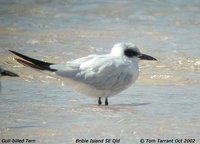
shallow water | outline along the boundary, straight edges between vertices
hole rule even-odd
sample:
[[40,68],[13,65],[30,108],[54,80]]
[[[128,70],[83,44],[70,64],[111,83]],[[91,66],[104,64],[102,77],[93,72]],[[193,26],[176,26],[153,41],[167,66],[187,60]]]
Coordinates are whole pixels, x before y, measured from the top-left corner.
[[[200,128],[200,105],[199,107],[200,79],[199,75],[200,69],[200,40],[199,42],[200,34],[200,4],[198,0],[186,1],[158,1],[154,0],[148,1],[83,1],[68,1],[60,0],[56,2],[49,0],[36,0],[28,1],[24,0],[18,1],[4,0],[0,2],[0,63],[3,67],[13,71],[19,74],[21,78],[2,78],[1,81],[2,88],[0,94],[0,140],[12,138],[21,139],[25,138],[30,139],[35,139],[37,143],[75,143],[77,139],[120,139],[120,143],[139,143],[140,139],[168,139],[172,138],[176,139],[195,138],[197,143],[199,142]],[[157,58],[159,62],[140,62],[140,78],[128,89],[117,96],[109,99],[110,103],[108,107],[96,105],[96,100],[77,94],[72,91],[59,80],[28,68],[24,67],[13,60],[13,55],[8,52],[8,49],[15,50],[39,59],[60,63],[93,53],[102,54],[109,52],[113,44],[122,41],[134,42],[144,52]]]

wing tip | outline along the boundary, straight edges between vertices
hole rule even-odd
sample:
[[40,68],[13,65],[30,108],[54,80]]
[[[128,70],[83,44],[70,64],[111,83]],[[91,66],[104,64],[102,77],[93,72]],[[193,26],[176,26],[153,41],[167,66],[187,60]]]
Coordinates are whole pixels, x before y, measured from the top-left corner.
[[7,50],[10,51],[10,52],[15,54],[18,53],[12,50]]
[[3,70],[1,73],[2,76],[6,76],[15,77],[19,77],[19,75],[13,72],[7,70]]
[[50,65],[53,65],[53,63],[50,63],[35,59],[19,53],[12,50],[9,50],[10,52],[20,57],[21,58],[15,58],[15,60],[25,66],[27,66],[37,69],[42,70],[46,70],[54,72],[58,70],[54,69],[52,69],[51,70]]
[[32,63],[25,60],[19,59],[20,58],[15,58],[16,61],[25,66],[26,66],[37,69],[41,70],[45,70],[43,68],[36,65]]

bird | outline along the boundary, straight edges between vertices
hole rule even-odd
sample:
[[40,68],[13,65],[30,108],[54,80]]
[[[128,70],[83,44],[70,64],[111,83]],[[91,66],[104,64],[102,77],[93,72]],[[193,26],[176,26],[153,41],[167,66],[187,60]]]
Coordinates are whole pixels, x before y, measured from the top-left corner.
[[[0,67],[0,78],[3,76],[18,77],[20,76],[15,73],[4,69]],[[1,91],[1,81],[0,83],[0,93]]]
[[98,102],[98,105],[102,105],[102,98],[105,98],[105,106],[109,105],[108,100],[109,97],[114,96],[126,89],[137,80],[139,73],[139,68],[138,64],[140,60],[146,60],[157,61],[157,59],[153,57],[146,54],[141,53],[139,49],[135,44],[128,42],[119,42],[121,43],[116,43],[108,54],[97,55],[97,54],[90,55],[76,59],[72,61],[68,61],[63,64],[59,64],[47,62],[36,59],[30,57],[15,51],[9,50],[11,52],[21,58],[15,58],[18,62],[26,66],[36,69],[44,71],[48,71],[52,72],[56,76],[61,77],[71,82],[71,88],[81,94],[92,97],[96,98]]
[[0,67],[0,77],[3,76],[17,77],[18,77],[20,76],[15,73],[4,69]]

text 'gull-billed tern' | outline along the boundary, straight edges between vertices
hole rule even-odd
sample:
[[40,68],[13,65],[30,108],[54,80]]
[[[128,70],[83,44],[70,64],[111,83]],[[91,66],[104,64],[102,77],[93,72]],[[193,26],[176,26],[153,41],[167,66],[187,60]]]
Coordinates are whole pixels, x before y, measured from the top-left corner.
[[108,97],[113,96],[124,90],[130,86],[131,84],[135,82],[138,77],[139,73],[138,62],[141,60],[151,60],[156,61],[156,59],[148,55],[141,53],[135,44],[129,43],[116,43],[109,54],[101,55],[91,55],[84,57],[71,61],[69,61],[65,64],[56,64],[42,61],[32,58],[11,50],[9,51],[23,59],[16,58],[17,61],[22,64],[36,69],[50,71],[54,73],[58,76],[65,78],[73,83],[71,86],[74,90],[88,96],[95,97],[98,99],[98,104],[102,105],[101,98],[105,98],[105,105],[108,105]]

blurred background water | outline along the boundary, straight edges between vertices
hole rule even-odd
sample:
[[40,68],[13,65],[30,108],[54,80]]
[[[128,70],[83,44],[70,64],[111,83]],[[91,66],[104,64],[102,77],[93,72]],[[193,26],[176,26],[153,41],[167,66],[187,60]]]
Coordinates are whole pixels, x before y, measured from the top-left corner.
[[[165,1],[151,0],[147,1],[133,0],[116,1],[114,0],[87,0],[83,1],[75,0],[0,0],[0,64],[4,67],[17,73],[22,77],[18,78],[1,78],[2,88],[0,94],[0,139],[15,138],[26,138],[35,139],[37,143],[74,143],[77,138],[82,139],[101,138],[119,139],[122,144],[138,143],[141,138],[147,138],[154,139],[161,138],[165,139],[170,138],[195,138],[198,144],[200,132],[200,76],[199,78],[200,66],[200,5],[199,0],[171,0]],[[95,53],[100,54],[108,53],[112,47],[116,42],[133,42],[145,53],[155,57],[160,61],[156,62],[140,62],[140,75],[138,81],[128,89],[117,96],[110,99],[110,106],[106,107],[100,107],[96,105],[96,100],[76,94],[66,86],[63,87],[62,81],[25,67],[14,61],[13,55],[8,52],[8,49],[15,50],[42,60],[58,63],[64,63],[69,60]]]

